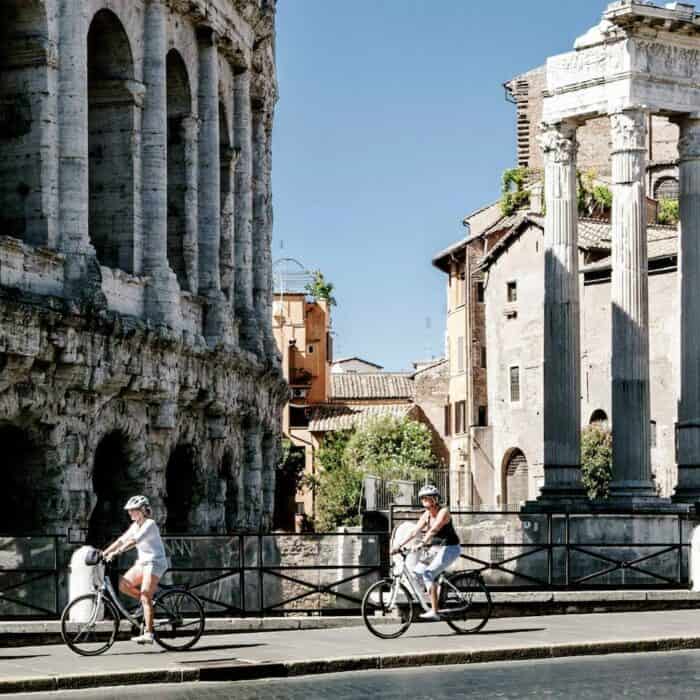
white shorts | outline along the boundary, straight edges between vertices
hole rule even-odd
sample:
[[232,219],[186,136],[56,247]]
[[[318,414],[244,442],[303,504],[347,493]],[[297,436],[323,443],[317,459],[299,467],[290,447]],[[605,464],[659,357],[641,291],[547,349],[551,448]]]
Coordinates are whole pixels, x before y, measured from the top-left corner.
[[136,562],[137,565],[141,567],[144,572],[149,571],[151,575],[161,578],[169,568],[167,560],[163,559],[156,559],[146,562]]

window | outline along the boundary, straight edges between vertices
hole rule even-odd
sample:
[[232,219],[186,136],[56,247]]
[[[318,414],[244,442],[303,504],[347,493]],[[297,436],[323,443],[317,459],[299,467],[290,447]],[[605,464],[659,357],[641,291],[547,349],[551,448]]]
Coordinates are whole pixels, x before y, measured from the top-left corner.
[[463,270],[457,274],[457,306],[465,304],[465,273]]
[[309,344],[308,347],[308,352],[309,354],[313,354],[314,352],[314,346],[313,344]]
[[309,411],[306,407],[290,406],[289,420],[290,428],[307,428],[309,424]]
[[478,423],[477,423],[479,427],[488,427],[488,415],[487,406],[481,405],[478,408]]
[[653,419],[650,423],[650,445],[653,449],[657,447],[657,423]]
[[676,178],[670,177],[665,177],[658,180],[655,186],[654,193],[655,200],[677,200],[679,197],[679,182]]
[[485,286],[483,282],[478,282],[476,286],[476,294],[478,303],[484,303],[485,299]]
[[464,372],[464,337],[460,336],[457,340],[457,372]]
[[507,283],[507,300],[509,303],[513,303],[517,302],[517,284],[514,280]]
[[451,436],[451,405],[447,404],[444,408],[444,430],[445,436]]
[[455,422],[454,426],[455,430],[455,434],[460,434],[466,432],[466,401],[458,401],[455,405]]
[[514,403],[520,401],[520,374],[518,366],[514,366],[509,369],[510,377],[509,375],[510,383],[510,401]]
[[482,369],[486,369],[487,367],[487,358],[486,347],[482,345],[480,348],[480,365]]

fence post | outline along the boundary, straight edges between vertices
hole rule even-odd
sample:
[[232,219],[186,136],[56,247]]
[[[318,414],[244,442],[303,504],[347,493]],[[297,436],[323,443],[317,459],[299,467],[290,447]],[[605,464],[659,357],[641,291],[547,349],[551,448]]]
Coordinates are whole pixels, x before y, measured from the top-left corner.
[[264,590],[263,586],[264,584],[263,561],[263,537],[261,533],[258,533],[258,587],[258,591],[260,611],[260,616],[265,617],[264,596]]
[[565,567],[565,586],[568,588],[570,584],[570,514],[567,512],[565,516],[565,548],[566,552]]
[[551,588],[553,581],[553,532],[552,513],[547,513],[547,525],[548,533],[547,537],[548,543],[548,584]]
[[245,561],[244,538],[242,534],[238,534],[239,550],[240,583],[240,590],[241,612],[243,617],[247,616],[246,600],[245,589],[246,585],[245,566]]

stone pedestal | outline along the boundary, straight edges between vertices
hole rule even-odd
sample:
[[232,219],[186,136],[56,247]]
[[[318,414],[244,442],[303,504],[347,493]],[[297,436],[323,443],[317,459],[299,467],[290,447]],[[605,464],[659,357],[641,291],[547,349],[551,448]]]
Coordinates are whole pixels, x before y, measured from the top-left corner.
[[681,327],[680,332],[680,390],[677,431],[678,481],[673,500],[692,503],[700,501],[700,296],[699,292],[700,270],[700,114],[695,114],[679,121],[680,131],[679,150],[680,202],[681,229],[679,262]]
[[577,223],[576,132],[575,124],[544,125],[540,141],[544,156],[546,212],[545,227],[544,330],[544,365],[543,369],[544,391],[543,419],[544,429],[544,470],[545,480],[540,500],[558,502],[585,499],[586,495],[581,481],[580,462],[580,343]]
[[612,219],[612,362],[613,481],[611,485],[611,499],[618,501],[655,498],[656,492],[651,477],[650,444],[648,300],[648,270],[645,183],[647,116],[643,110],[629,110],[611,115],[613,200]]

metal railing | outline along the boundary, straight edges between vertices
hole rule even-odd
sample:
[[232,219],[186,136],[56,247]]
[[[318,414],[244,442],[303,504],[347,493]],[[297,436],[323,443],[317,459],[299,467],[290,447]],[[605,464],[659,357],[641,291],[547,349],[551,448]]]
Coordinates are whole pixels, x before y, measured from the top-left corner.
[[436,469],[430,471],[425,478],[418,480],[390,480],[371,475],[366,476],[363,481],[363,487],[366,510],[386,510],[403,505],[410,505],[418,501],[418,494],[421,487],[427,484],[433,484],[439,489],[444,501],[449,503],[450,497],[451,470]]
[[[480,571],[493,590],[557,590],[668,588],[688,587],[689,534],[697,522],[688,513],[671,513],[662,510],[639,513],[538,513],[495,510],[452,511],[453,519],[462,543],[461,568]],[[419,509],[393,506],[390,512],[390,523],[392,528],[407,520],[415,520]]]
[[[203,602],[208,615],[241,616],[280,616],[292,614],[337,615],[358,613],[365,590],[387,570],[388,533],[339,533],[317,533],[234,534],[222,536],[188,535],[163,537],[170,566],[163,578],[163,583],[183,585],[197,594]],[[79,545],[58,536],[40,538],[8,537],[0,543],[0,585],[0,619],[56,619],[67,601],[68,587],[67,564],[72,553]],[[131,554],[121,557],[114,570],[115,577],[127,569],[135,557]],[[45,585],[46,579],[53,582],[52,588]]]

